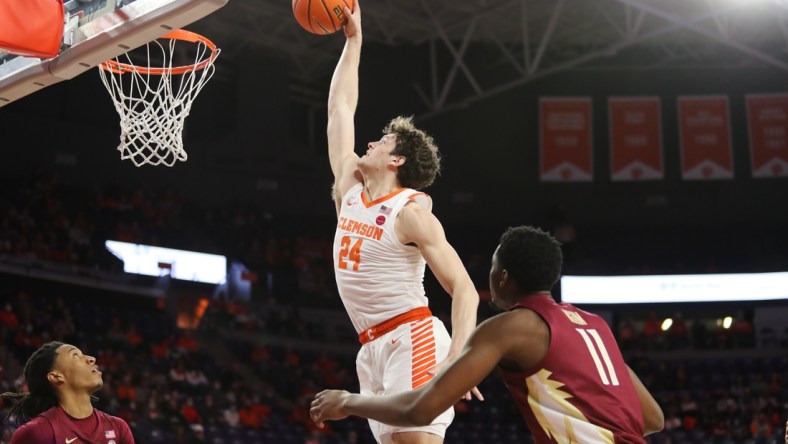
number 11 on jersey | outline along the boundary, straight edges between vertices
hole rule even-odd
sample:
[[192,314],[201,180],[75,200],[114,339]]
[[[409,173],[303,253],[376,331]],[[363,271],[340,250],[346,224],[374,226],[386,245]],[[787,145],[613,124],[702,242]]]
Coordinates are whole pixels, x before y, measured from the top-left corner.
[[[601,338],[596,329],[589,329],[575,328],[582,337],[594,362],[599,373],[600,378],[604,385],[608,385],[619,386],[619,381],[607,350]],[[606,375],[605,368],[608,370]],[[610,379],[607,378],[609,373]],[[598,347],[599,352],[596,351]],[[595,342],[596,348],[594,346]]]
[[353,262],[352,270],[357,272],[361,261],[360,250],[364,239],[358,239],[352,247],[350,247],[352,240],[349,236],[343,236],[341,240],[341,249],[339,253],[337,264],[340,269],[348,269],[348,264],[344,259],[348,259]]

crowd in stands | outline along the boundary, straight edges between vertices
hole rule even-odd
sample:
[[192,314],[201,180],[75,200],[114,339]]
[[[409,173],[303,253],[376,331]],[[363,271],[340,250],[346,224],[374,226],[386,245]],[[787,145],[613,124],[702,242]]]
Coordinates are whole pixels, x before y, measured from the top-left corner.
[[[283,346],[227,343],[206,346],[202,331],[177,330],[171,316],[155,308],[120,308],[100,300],[84,301],[79,297],[33,295],[23,290],[2,293],[3,309],[0,313],[0,336],[4,340],[0,349],[0,391],[24,390],[22,367],[26,358],[42,344],[51,340],[60,340],[76,345],[86,353],[95,356],[103,374],[104,386],[97,394],[96,408],[127,420],[139,443],[180,443],[219,442],[223,437],[229,444],[233,436],[244,436],[244,443],[272,442],[271,436],[287,435],[299,444],[316,428],[308,417],[308,402],[319,387],[353,387],[352,358],[309,353]],[[338,438],[333,442],[342,442],[346,435],[358,433],[349,424],[320,432]],[[12,431],[16,423],[12,417],[4,426]],[[6,413],[10,405],[2,405]]]
[[[118,308],[96,299],[30,294],[23,290],[2,293],[3,309],[0,313],[0,336],[3,340],[0,362],[4,369],[0,378],[3,391],[22,389],[21,366],[25,358],[42,343],[54,339],[66,341],[97,357],[105,384],[98,396],[97,408],[127,419],[140,443],[189,442],[233,443],[235,438],[248,443],[278,442],[300,444],[307,442],[335,443],[372,442],[363,420],[351,419],[317,430],[308,415],[308,403],[317,390],[327,387],[356,388],[352,354],[302,350],[285,343],[226,340],[218,344],[205,340],[221,331],[249,328],[243,321],[193,331],[177,329],[171,316],[158,308]],[[788,365],[787,357],[692,359],[656,359],[638,352],[628,354],[630,364],[655,395],[666,414],[666,431],[651,437],[650,442],[732,443],[737,442],[768,443],[780,435],[788,409],[788,390],[783,369]],[[527,442],[528,434],[499,379],[490,377],[480,386],[488,400],[483,403],[462,401],[457,407],[457,420],[449,432],[453,442],[473,442],[474,432],[489,437],[493,429],[501,442]],[[228,304],[220,304],[206,316],[232,319],[238,315],[225,312]]]
[[[66,341],[97,357],[105,383],[96,404],[99,409],[124,418],[131,425],[138,443],[215,443],[351,444],[373,442],[365,421],[353,418],[317,429],[308,417],[308,404],[315,391],[329,386],[356,390],[353,353],[301,347],[293,344],[332,340],[339,346],[354,347],[352,327],[347,336],[327,336],[321,325],[302,319],[299,309],[304,306],[342,310],[334,287],[331,254],[332,219],[311,221],[326,228],[315,232],[247,204],[203,209],[174,192],[117,189],[83,190],[63,182],[57,175],[42,174],[25,183],[16,182],[0,196],[0,257],[66,264],[79,269],[118,272],[121,264],[104,249],[103,240],[110,239],[224,254],[246,265],[257,274],[252,301],[212,300],[196,331],[179,329],[171,311],[151,301],[135,303],[102,290],[60,287],[56,284],[36,285],[10,275],[0,274],[3,283],[0,298],[0,391],[24,389],[20,369],[31,352],[48,340]],[[752,357],[735,353],[756,348],[751,321],[747,316],[737,316],[731,329],[718,328],[697,318],[676,316],[672,328],[663,332],[655,315],[617,320],[615,331],[631,366],[653,392],[666,414],[666,430],[649,438],[652,443],[771,443],[781,436],[788,409],[788,358],[782,355]],[[529,442],[529,433],[500,381],[494,375],[479,386],[488,401],[457,403],[457,418],[447,434],[447,443]],[[465,252],[458,247],[475,282],[484,289],[490,252]],[[652,356],[649,351],[720,350],[727,352],[726,358]],[[584,268],[588,252],[572,235],[567,267]],[[630,271],[635,260],[627,257],[620,265],[605,261],[605,271]],[[3,427],[0,443],[6,442],[15,425],[12,420]],[[640,258],[640,272],[659,268]],[[480,305],[480,319],[492,314],[490,307]],[[441,317],[440,298],[434,299]]]
[[[43,171],[31,176],[0,179],[4,191],[0,196],[0,255],[62,263],[94,269],[118,270],[121,264],[105,250],[104,241],[108,239],[220,254],[244,264],[260,278],[259,290],[278,297],[296,292],[313,296],[318,302],[335,299],[331,253],[335,214],[281,214],[254,202],[234,200],[225,204],[207,205],[195,202],[177,191],[104,185],[86,189],[72,184],[55,173]],[[757,231],[747,227],[645,226],[620,227],[574,226],[567,215],[556,216],[551,211],[540,226],[553,232],[564,243],[565,271],[569,274],[663,274],[777,271],[787,261],[788,238],[782,226],[761,225]],[[504,226],[474,226],[474,236],[466,236],[446,221],[447,233],[477,285],[484,287],[494,243]],[[477,245],[479,238],[490,244]]]
[[309,226],[321,226],[325,229],[307,230],[283,216],[274,222],[268,212],[250,205],[219,206],[208,208],[192,203],[182,195],[172,191],[157,191],[111,187],[85,189],[70,184],[55,174],[42,173],[25,179],[6,179],[0,199],[0,256],[70,265],[76,270],[91,270],[120,271],[123,265],[105,249],[104,240],[112,240],[219,254],[244,264],[260,278],[259,293],[277,296],[298,293],[317,297],[316,304],[334,297],[333,271],[331,264],[331,241],[333,223],[329,217],[310,219]]

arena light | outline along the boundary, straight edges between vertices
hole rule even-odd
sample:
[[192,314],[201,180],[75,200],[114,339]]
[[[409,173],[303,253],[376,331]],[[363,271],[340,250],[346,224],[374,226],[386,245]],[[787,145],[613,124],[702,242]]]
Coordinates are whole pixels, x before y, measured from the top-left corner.
[[578,304],[627,304],[650,303],[705,302],[753,301],[788,299],[788,272],[769,273],[686,275],[605,276],[563,276],[560,281],[562,302]]
[[226,282],[227,274],[227,261],[225,256],[189,251],[107,240],[104,244],[109,251],[124,262],[124,272],[153,276],[161,276],[168,275],[175,279],[193,281],[214,284],[222,284]]

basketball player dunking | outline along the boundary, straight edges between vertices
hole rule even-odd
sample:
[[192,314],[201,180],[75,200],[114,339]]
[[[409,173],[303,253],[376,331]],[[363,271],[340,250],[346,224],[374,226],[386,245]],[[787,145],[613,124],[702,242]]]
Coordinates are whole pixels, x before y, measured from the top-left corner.
[[[336,279],[341,298],[363,345],[357,356],[357,370],[362,394],[396,393],[416,389],[431,379],[436,369],[458,356],[475,325],[478,295],[458,255],[447,241],[441,224],[431,212],[431,199],[423,193],[416,191],[431,184],[439,171],[440,163],[438,151],[430,136],[415,128],[409,118],[397,117],[388,124],[381,139],[370,143],[362,158],[355,154],[354,118],[358,97],[358,71],[362,41],[360,8],[356,2],[355,13],[346,8],[348,22],[344,28],[346,43],[332,78],[328,102],[328,139],[329,159],[335,178],[333,191],[338,215],[338,222],[333,249]],[[370,420],[370,427],[379,443],[441,443],[455,412],[449,405],[432,423],[418,427],[394,427]],[[423,286],[425,263],[453,299],[451,313],[452,334],[451,338],[442,322],[431,315]],[[475,386],[471,391],[481,400]]]

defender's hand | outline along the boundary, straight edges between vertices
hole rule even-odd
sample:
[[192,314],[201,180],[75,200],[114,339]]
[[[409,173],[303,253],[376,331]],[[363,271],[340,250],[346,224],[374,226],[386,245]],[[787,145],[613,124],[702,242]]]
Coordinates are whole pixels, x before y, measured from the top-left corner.
[[340,420],[349,416],[343,410],[345,399],[351,394],[343,390],[324,390],[317,394],[311,404],[310,413],[311,419],[315,422],[318,427],[323,428],[323,421],[334,420]]

